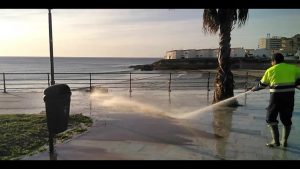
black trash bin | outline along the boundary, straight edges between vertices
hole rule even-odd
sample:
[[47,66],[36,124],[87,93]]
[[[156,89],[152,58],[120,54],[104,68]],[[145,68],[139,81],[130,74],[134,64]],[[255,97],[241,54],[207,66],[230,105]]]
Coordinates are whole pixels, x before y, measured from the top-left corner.
[[71,93],[71,91],[68,85],[64,84],[56,84],[51,86],[44,90],[44,99],[46,110],[47,124],[49,132],[53,134],[57,134],[66,130],[68,126],[69,113],[70,109]]

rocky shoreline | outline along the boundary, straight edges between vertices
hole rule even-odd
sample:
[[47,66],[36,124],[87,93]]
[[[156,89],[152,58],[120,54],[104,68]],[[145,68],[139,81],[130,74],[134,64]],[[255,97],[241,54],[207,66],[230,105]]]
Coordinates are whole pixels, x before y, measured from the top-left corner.
[[[129,68],[133,68],[135,70],[147,71],[158,70],[190,70],[211,69],[216,69],[218,65],[218,63],[217,58],[192,58],[188,59],[162,59],[158,61],[151,64],[141,65],[134,65],[129,67]],[[270,59],[264,58],[260,59],[254,58],[231,58],[231,67],[233,70],[236,69],[249,69],[264,70],[270,67],[271,66],[270,61]],[[300,61],[287,61],[287,62],[296,64],[300,65]]]

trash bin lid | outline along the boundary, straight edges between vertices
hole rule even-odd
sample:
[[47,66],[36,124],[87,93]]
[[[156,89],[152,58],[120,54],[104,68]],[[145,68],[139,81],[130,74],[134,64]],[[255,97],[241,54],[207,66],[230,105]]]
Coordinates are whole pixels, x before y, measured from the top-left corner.
[[65,84],[57,84],[53,85],[49,87],[44,90],[44,95],[48,96],[63,95],[67,94],[71,94],[71,91],[69,86]]

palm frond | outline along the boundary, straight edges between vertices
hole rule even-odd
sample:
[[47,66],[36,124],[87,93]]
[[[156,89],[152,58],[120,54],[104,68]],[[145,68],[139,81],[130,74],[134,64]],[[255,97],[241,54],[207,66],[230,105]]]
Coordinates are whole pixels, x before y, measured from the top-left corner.
[[238,27],[240,27],[244,25],[245,25],[246,22],[248,18],[248,9],[238,9]]
[[217,33],[217,32],[219,29],[219,15],[217,9],[204,9],[203,18],[203,27],[204,33],[208,33],[208,32],[213,34]]
[[231,24],[235,25],[238,19],[238,16],[237,9],[231,9],[232,11],[232,17],[231,15],[233,23]]

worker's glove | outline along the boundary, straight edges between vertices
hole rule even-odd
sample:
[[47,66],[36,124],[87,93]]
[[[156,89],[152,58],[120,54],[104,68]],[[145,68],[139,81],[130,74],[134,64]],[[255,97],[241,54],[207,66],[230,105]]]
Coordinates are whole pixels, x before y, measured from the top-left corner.
[[257,85],[255,86],[250,89],[252,92],[261,90],[261,88]]
[[295,83],[296,88],[300,90],[300,79],[297,79]]
[[252,88],[254,87],[249,87],[251,88],[247,88],[246,91],[252,91]]

